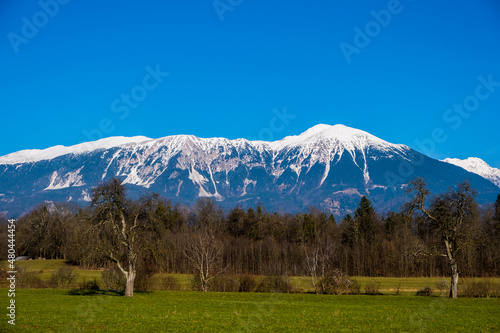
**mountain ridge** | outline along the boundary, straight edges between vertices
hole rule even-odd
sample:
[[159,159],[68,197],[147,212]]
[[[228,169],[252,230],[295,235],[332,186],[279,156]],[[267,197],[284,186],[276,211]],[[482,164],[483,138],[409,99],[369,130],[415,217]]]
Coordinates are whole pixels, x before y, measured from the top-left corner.
[[84,205],[88,203],[92,187],[112,177],[120,178],[134,197],[145,191],[154,191],[179,203],[191,204],[201,197],[211,197],[225,207],[264,204],[268,209],[295,212],[313,205],[338,216],[353,212],[362,195],[366,195],[372,200],[376,208],[382,211],[398,209],[405,200],[404,186],[410,180],[418,176],[426,178],[433,192],[438,193],[464,179],[469,179],[481,194],[479,200],[486,203],[491,201],[498,188],[483,178],[454,165],[432,159],[404,145],[389,143],[367,132],[342,125],[319,124],[297,135],[270,142],[220,138],[201,138],[191,135],[176,135],[155,139],[140,137],[101,140],[69,147],[56,149],[58,154],[50,155],[43,151],[30,155],[17,154],[19,163],[4,163],[16,161],[11,154],[0,157],[0,210],[9,214],[22,214],[42,201],[69,201]]
[[121,136],[110,137],[68,146],[58,145],[44,149],[27,149],[0,156],[0,164],[17,164],[35,162],[42,160],[52,159],[66,154],[87,152],[99,149],[105,149],[141,143],[148,141],[160,142],[170,138],[192,138],[202,140],[223,140],[235,142],[242,141],[255,144],[262,144],[267,145],[273,149],[278,150],[285,146],[291,146],[296,145],[322,134],[321,138],[341,138],[343,139],[363,136],[372,140],[389,144],[389,143],[367,132],[339,124],[335,125],[318,124],[310,128],[298,135],[287,136],[282,139],[274,141],[248,140],[243,138],[231,139],[220,137],[203,138],[192,135],[183,134],[167,136],[156,139],[140,136],[127,137]]

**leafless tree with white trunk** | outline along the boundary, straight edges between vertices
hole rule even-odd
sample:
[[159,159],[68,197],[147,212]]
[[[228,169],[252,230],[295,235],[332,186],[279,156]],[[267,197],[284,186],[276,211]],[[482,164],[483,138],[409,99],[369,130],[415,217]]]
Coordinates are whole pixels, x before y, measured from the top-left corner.
[[222,272],[222,266],[220,262],[223,251],[223,245],[221,241],[217,239],[214,233],[209,228],[204,227],[189,237],[185,246],[184,253],[190,262],[200,280],[200,289],[205,292],[208,291],[208,286],[209,282]]

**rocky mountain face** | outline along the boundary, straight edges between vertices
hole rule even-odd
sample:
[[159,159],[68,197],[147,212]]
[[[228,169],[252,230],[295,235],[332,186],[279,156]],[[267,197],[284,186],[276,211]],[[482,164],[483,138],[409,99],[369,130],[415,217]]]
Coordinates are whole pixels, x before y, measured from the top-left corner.
[[217,138],[200,138],[189,135],[170,136],[158,139],[113,137],[70,147],[58,146],[43,150],[22,151],[0,157],[0,211],[14,218],[45,201],[74,202],[83,206],[90,201],[92,187],[112,177],[119,177],[127,187],[130,195],[135,198],[147,191],[156,192],[176,202],[191,204],[201,197],[211,197],[225,208],[255,206],[259,203],[268,210],[294,212],[303,211],[309,206],[317,206],[339,217],[353,212],[363,195],[367,195],[380,212],[399,208],[406,199],[404,190],[408,181],[417,177],[425,178],[434,194],[441,192],[467,178],[478,193],[479,203],[494,202],[499,188],[482,177],[454,165],[430,158],[404,145],[392,144],[363,131],[340,125],[317,125],[299,135],[272,142]]

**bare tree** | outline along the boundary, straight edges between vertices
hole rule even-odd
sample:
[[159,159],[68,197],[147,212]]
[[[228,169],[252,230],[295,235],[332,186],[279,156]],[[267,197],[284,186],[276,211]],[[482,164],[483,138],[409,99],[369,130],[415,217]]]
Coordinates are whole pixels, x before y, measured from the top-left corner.
[[156,196],[145,197],[137,201],[126,200],[124,187],[118,179],[114,178],[109,181],[97,187],[93,191],[92,204],[94,219],[93,229],[95,236],[99,238],[100,251],[112,261],[116,263],[120,270],[126,276],[126,284],[125,295],[132,298],[137,269],[137,262],[139,250],[139,238],[146,228],[149,221],[149,217],[148,210],[152,205]]
[[327,263],[333,259],[334,248],[332,240],[333,228],[336,227],[336,223],[333,217],[328,218],[325,213],[314,207],[309,207],[309,213],[305,214],[301,217],[302,223],[302,230],[301,234],[302,238],[302,245],[305,257],[305,264],[306,264],[311,277],[312,284],[316,292],[319,292],[317,281],[318,281],[318,276],[325,277]]
[[456,298],[459,274],[457,259],[457,253],[463,244],[464,231],[477,214],[477,205],[474,199],[476,192],[472,189],[467,181],[460,183],[455,191],[451,189],[447,192],[431,199],[429,208],[426,208],[426,200],[430,193],[424,180],[418,177],[416,180],[410,182],[407,192],[415,194],[413,198],[408,204],[406,208],[410,211],[420,210],[431,224],[436,227],[439,232],[444,245],[445,254],[441,254],[448,259],[451,270],[451,275],[450,298]]
[[311,276],[311,280],[314,288],[316,292],[319,292],[317,281],[318,281],[318,274],[320,277],[324,277],[326,270],[326,263],[331,257],[333,250],[333,245],[327,237],[321,239],[326,242],[320,243],[319,239],[312,241],[308,243],[303,243],[303,247],[305,256],[305,261],[308,269]]
[[208,291],[208,282],[222,272],[220,262],[223,250],[223,245],[221,241],[217,239],[213,231],[207,227],[203,227],[192,235],[185,246],[184,253],[195,270],[200,279],[200,289],[205,292]]

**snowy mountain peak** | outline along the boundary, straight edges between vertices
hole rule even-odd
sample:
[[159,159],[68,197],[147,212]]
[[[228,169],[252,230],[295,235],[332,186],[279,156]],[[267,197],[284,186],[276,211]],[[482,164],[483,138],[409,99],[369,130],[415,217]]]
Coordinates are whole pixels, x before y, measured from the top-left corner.
[[[317,134],[322,137],[327,138],[350,139],[348,140],[358,137],[363,137],[371,140],[372,141],[384,141],[367,132],[340,124],[337,125],[326,127]],[[316,125],[313,129],[317,127]],[[318,125],[321,126],[323,125]]]
[[270,146],[275,149],[279,150],[289,146],[296,146],[301,145],[314,144],[320,141],[330,141],[343,144],[346,148],[350,149],[354,147],[357,147],[362,149],[368,146],[393,147],[400,149],[402,145],[395,145],[374,136],[367,132],[340,124],[334,125],[319,124],[314,126],[297,136],[288,136],[278,141],[271,142]]
[[[309,137],[317,134],[322,132],[323,131],[333,128],[335,126],[324,124],[319,124],[310,128],[304,132],[299,135],[299,136],[304,137]],[[334,125],[337,126],[344,126],[342,125]]]
[[101,139],[96,141],[88,142],[71,146],[65,146],[59,145],[42,150],[38,149],[24,150],[5,155],[0,157],[0,164],[13,164],[30,163],[45,160],[49,160],[67,154],[79,154],[100,149],[107,149],[119,146],[122,146],[135,143],[143,142],[151,139],[144,136],[125,137],[121,136],[111,137]]
[[340,124],[334,125],[318,124],[298,135],[288,136],[280,140],[271,142],[263,141],[250,141],[243,139],[230,140],[225,138],[201,138],[191,135],[177,135],[169,136],[158,139],[152,139],[144,136],[126,137],[120,136],[101,139],[96,141],[79,144],[67,147],[60,145],[41,150],[37,149],[20,151],[0,157],[0,163],[5,165],[12,164],[32,163],[44,160],[49,160],[67,154],[79,154],[102,149],[108,149],[116,147],[124,147],[134,144],[157,149],[163,146],[169,146],[172,152],[188,149],[216,150],[220,147],[238,147],[242,148],[251,145],[260,151],[270,149],[276,152],[286,148],[301,146],[307,146],[311,147],[325,144],[333,150],[338,147],[352,151],[357,148],[362,150],[370,146],[376,146],[385,150],[392,148],[400,150],[406,146],[391,144],[372,135],[367,132]]
[[494,168],[489,165],[483,160],[479,158],[475,157],[469,157],[469,158],[462,160],[455,158],[447,158],[441,161],[458,166],[468,171],[479,175],[489,180],[500,188],[500,169]]

